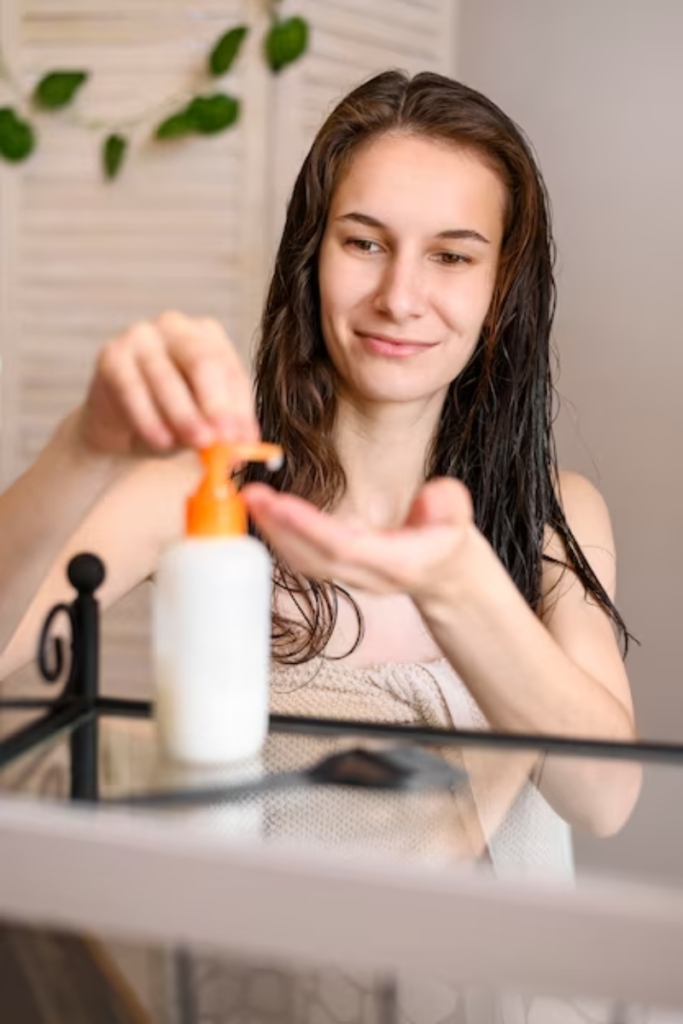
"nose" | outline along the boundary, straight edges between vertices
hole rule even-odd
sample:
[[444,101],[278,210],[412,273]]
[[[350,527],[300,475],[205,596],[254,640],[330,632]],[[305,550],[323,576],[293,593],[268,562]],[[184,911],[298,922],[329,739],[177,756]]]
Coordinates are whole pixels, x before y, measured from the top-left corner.
[[401,323],[420,316],[425,312],[427,298],[423,270],[418,260],[410,258],[409,254],[395,254],[385,263],[375,296],[375,308],[396,323]]

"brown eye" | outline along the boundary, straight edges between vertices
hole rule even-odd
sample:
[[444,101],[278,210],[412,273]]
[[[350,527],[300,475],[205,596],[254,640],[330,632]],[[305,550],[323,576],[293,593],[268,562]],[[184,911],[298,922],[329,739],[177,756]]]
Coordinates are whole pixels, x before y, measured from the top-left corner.
[[437,257],[443,265],[454,266],[461,264],[469,264],[472,262],[471,258],[465,256],[461,254],[449,252],[442,252],[444,253],[439,253]]
[[[354,248],[358,251],[365,253],[371,253],[379,250],[379,244],[373,240],[365,239],[352,238],[348,240],[346,244]],[[372,248],[374,245],[375,249]]]

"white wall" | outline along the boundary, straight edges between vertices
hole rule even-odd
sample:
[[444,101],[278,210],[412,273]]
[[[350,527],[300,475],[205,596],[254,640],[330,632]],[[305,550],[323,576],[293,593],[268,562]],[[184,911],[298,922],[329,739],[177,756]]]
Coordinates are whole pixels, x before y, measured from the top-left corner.
[[[553,200],[559,255],[559,301],[556,334],[561,360],[560,390],[564,407],[557,427],[561,464],[584,472],[599,485],[612,511],[619,557],[618,605],[641,642],[627,659],[642,735],[683,741],[683,672],[681,668],[683,547],[683,406],[679,394],[683,379],[683,329],[680,304],[683,273],[683,3],[673,0],[464,0],[460,27],[459,76],[494,99],[525,129],[536,149]],[[623,833],[608,841],[577,836],[578,863],[680,880],[681,819],[683,772],[670,766],[647,766],[641,799]]]
[[464,0],[460,29],[459,72],[463,80],[495,99],[526,131],[537,150],[553,201],[559,253],[559,302],[556,334],[561,360],[560,393],[566,401],[557,429],[562,464],[586,473],[602,489],[612,512],[619,553],[619,607],[642,644],[628,658],[642,734],[683,740],[683,671],[681,667],[681,579],[683,575],[683,405],[678,394],[683,380],[683,327],[680,310],[683,255],[683,2],[674,0]]

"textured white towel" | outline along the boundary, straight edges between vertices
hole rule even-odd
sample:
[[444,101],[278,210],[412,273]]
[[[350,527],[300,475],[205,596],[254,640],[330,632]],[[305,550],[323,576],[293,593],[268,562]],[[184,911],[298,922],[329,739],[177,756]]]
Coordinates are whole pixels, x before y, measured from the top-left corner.
[[[282,714],[382,722],[451,729],[484,730],[489,727],[478,705],[446,659],[423,663],[390,663],[352,668],[340,663],[319,658],[300,666],[273,665],[271,680],[271,709]],[[471,776],[472,795],[494,868],[498,874],[552,872],[554,877],[573,878],[573,861],[569,826],[559,817],[526,776],[525,757],[506,752],[462,748],[461,757]]]

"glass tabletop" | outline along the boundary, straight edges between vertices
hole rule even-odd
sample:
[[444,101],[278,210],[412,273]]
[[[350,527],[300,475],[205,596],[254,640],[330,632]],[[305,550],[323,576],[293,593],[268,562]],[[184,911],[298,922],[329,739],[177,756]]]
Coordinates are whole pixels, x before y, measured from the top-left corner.
[[[115,809],[119,813],[177,822],[178,826],[238,839],[298,848],[334,851],[336,857],[458,866],[506,877],[519,874],[567,879],[596,874],[678,885],[683,879],[683,832],[663,806],[653,818],[653,795],[666,793],[667,807],[683,805],[683,755],[644,759],[636,746],[628,755],[569,748],[561,753],[541,747],[454,734],[441,737],[402,728],[382,730],[372,726],[274,720],[261,756],[243,763],[198,768],[166,760],[160,752],[154,719],[142,708],[90,713],[79,726],[67,726],[0,767],[0,791],[35,800],[61,802],[76,799]],[[553,775],[559,771],[591,771],[597,790],[604,789],[606,803],[618,803],[625,792],[627,812],[601,836],[587,813],[582,822],[580,805],[564,816],[553,794]],[[27,713],[2,709],[2,736],[31,720]],[[345,784],[329,774],[329,766],[352,774]],[[399,779],[389,777],[399,764]],[[328,771],[312,778],[321,765]]]

